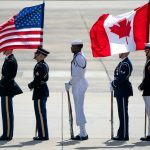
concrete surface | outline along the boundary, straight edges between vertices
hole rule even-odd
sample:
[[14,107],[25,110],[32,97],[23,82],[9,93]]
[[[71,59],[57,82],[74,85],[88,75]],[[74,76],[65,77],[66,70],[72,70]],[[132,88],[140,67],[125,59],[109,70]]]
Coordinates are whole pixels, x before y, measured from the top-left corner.
[[[35,133],[35,120],[33,108],[33,103],[31,99],[33,93],[28,90],[27,85],[32,79],[32,74],[33,68],[36,63],[33,59],[33,52],[36,50],[17,50],[14,52],[18,61],[19,68],[16,80],[23,90],[23,94],[15,97],[14,101],[15,123],[14,138],[11,142],[0,142],[0,148],[5,150],[9,149],[16,150],[36,150],[40,149],[45,150],[51,149],[53,150],[62,149],[66,150],[81,149],[91,150],[94,149],[111,149],[109,148],[118,149],[116,148],[125,149],[149,149],[150,145],[150,142],[140,142],[139,138],[144,135],[144,104],[141,94],[137,89],[137,87],[140,83],[143,77],[142,77],[145,60],[144,52],[134,52],[130,54],[130,57],[134,68],[131,79],[134,90],[134,96],[130,98],[129,107],[129,113],[130,141],[126,142],[121,142],[109,141],[110,137],[110,103],[109,80],[105,68],[106,68],[110,77],[113,78],[113,72],[119,60],[117,55],[110,57],[100,59],[96,59],[92,57],[90,45],[89,30],[93,24],[102,13],[109,13],[115,15],[129,11],[144,4],[148,0],[136,1],[117,1],[113,0],[113,1],[64,1],[46,1],[45,25],[44,34],[44,47],[48,49],[51,53],[47,59],[50,69],[50,78],[48,82],[50,90],[50,96],[47,103],[48,122],[50,139],[49,141],[39,142],[31,141]],[[70,51],[70,42],[77,38],[81,38],[84,42],[84,46],[83,50],[88,59],[87,72],[87,78],[89,82],[89,87],[85,99],[85,110],[87,118],[87,130],[90,137],[88,141],[81,142],[77,141],[69,141],[69,128],[68,111],[67,96],[64,87],[64,83],[70,79],[70,62],[72,58],[72,55]],[[14,15],[24,7],[39,4],[39,1],[4,1],[0,0],[0,24],[1,24]],[[116,101],[114,99],[114,134],[116,135],[118,124]],[[0,53],[0,69],[5,57]],[[75,124],[75,119],[74,122],[74,126],[75,134],[78,134],[78,129]],[[0,116],[0,135],[2,131],[1,116]],[[61,144],[63,134],[63,146]],[[73,116],[74,114],[74,108],[73,110]]]

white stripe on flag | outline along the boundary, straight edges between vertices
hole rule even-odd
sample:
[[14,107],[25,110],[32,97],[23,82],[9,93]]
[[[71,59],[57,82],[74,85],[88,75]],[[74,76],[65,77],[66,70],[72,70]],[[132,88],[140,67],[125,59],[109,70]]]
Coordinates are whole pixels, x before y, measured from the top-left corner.
[[1,31],[8,29],[15,28],[15,25],[11,25],[7,26],[4,28],[0,30]]
[[25,31],[29,32],[28,31],[32,32],[33,30],[33,32],[36,31],[42,31],[42,28],[31,28],[27,29],[21,29],[15,30],[11,30],[4,32],[0,33],[0,36],[2,36],[6,34],[12,33],[16,33],[17,31],[17,33],[22,32],[27,32]]
[[9,46],[22,45],[38,45],[42,42],[38,41],[40,42],[13,42],[5,44],[4,43],[1,47],[0,45],[0,49],[5,48],[3,47]]
[[20,38],[20,39],[25,38],[40,38],[42,36],[38,34],[37,35],[33,35],[31,34],[29,35],[21,35],[17,36],[19,35],[9,36],[4,38],[0,40],[0,43],[6,40]]

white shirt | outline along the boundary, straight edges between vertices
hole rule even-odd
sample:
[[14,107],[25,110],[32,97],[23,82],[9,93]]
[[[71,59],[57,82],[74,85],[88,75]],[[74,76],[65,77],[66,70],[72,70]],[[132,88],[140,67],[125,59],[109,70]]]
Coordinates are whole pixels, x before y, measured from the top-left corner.
[[82,79],[85,78],[86,66],[86,59],[84,55],[80,52],[78,53],[74,56],[72,61],[71,64],[71,75],[72,77],[70,81],[68,82],[73,85],[75,84]]

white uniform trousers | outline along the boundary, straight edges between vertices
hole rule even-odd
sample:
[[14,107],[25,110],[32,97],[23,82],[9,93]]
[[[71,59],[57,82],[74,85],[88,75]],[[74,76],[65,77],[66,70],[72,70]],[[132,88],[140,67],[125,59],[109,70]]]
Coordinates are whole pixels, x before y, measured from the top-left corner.
[[86,120],[84,112],[84,101],[85,93],[87,88],[83,88],[82,90],[81,86],[75,86],[77,87],[73,87],[72,90],[74,101],[75,108],[76,118],[76,122],[77,126],[81,126],[85,124],[86,122]]
[[150,96],[143,96],[145,103],[146,111],[148,118],[148,136],[150,136]]

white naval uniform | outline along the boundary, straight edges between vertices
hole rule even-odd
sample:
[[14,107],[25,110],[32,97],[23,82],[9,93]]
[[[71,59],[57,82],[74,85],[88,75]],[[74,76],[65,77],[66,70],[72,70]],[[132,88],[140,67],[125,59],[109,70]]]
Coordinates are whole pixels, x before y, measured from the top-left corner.
[[80,52],[79,51],[76,55],[75,54],[71,63],[71,77],[72,77],[70,81],[69,82],[72,86],[72,92],[74,100],[75,108],[76,118],[76,122],[77,126],[81,126],[85,124],[86,122],[86,120],[84,112],[84,106],[83,108],[84,102],[84,98],[86,90],[87,90],[88,84],[87,80],[85,79],[86,65],[86,59],[84,55]]
[[148,136],[150,136],[150,96],[143,96],[144,101],[145,103],[146,111],[148,118]]

